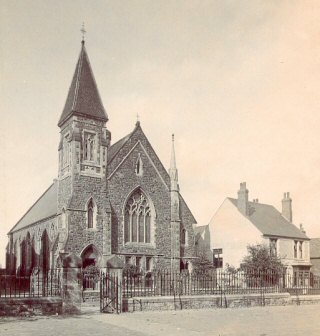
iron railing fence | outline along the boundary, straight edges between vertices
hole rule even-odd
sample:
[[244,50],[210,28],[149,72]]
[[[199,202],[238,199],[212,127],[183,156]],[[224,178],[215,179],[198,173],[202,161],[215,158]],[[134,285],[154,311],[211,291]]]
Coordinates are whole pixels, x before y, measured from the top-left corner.
[[300,277],[270,271],[266,272],[245,272],[241,271],[232,273],[217,271],[209,275],[204,274],[198,275],[194,274],[165,272],[157,273],[149,273],[145,275],[135,274],[128,272],[123,273],[123,297],[148,296],[163,296],[186,295],[207,295],[230,294],[278,293],[285,292],[302,295],[313,294],[320,294],[320,278],[308,273]]
[[101,274],[92,274],[82,273],[82,278],[83,290],[99,290],[100,286],[99,283],[100,285]]
[[56,296],[60,296],[61,292],[61,279],[62,273],[60,269],[53,269],[43,272],[38,269],[34,269],[31,275],[27,276],[7,275],[0,275],[0,298],[7,297],[41,297]]

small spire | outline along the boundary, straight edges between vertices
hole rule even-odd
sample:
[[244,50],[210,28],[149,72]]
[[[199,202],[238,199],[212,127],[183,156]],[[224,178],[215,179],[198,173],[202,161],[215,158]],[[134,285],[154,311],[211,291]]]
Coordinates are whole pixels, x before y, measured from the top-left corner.
[[84,24],[84,21],[82,24],[82,27],[80,31],[81,31],[82,35],[82,39],[81,43],[84,44],[85,42],[85,36],[86,32]]
[[174,134],[172,134],[172,146],[171,157],[170,170],[176,170],[176,161],[175,154],[174,139]]

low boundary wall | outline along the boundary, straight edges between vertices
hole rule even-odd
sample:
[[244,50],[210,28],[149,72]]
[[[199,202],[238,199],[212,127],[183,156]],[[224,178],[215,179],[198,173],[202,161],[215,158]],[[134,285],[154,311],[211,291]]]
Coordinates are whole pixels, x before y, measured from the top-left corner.
[[300,297],[296,296],[292,296],[288,293],[270,293],[268,294],[226,295],[187,296],[175,297],[170,296],[148,297],[139,297],[124,299],[123,302],[123,312],[149,311],[166,310],[196,309],[219,308],[235,308],[242,307],[265,306],[295,305],[304,304],[320,304],[320,296],[306,296]]
[[31,297],[29,298],[1,298],[0,303],[0,316],[20,316],[45,315],[51,315],[62,314],[63,310],[63,303],[61,297]]

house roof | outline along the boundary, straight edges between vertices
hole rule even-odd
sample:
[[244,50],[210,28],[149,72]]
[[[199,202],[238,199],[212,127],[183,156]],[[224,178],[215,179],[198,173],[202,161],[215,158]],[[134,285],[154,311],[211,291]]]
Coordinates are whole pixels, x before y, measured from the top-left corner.
[[17,223],[9,232],[9,233],[17,231],[27,226],[53,216],[57,214],[57,197],[58,183],[56,180],[40,197]]
[[82,45],[79,57],[66,101],[65,105],[58,124],[59,128],[71,115],[76,115],[85,116],[107,122],[108,118],[102,103],[94,77],[84,43],[82,40]]
[[204,225],[200,226],[195,226],[194,228],[194,232],[196,236],[197,234],[202,235],[208,227],[208,225]]
[[310,240],[310,258],[320,258],[320,238],[314,238]]
[[[263,235],[285,237],[291,238],[306,239],[310,239],[304,233],[293,224],[288,221],[275,207],[271,205],[254,202],[249,202],[249,214],[250,215],[246,216]],[[237,199],[232,198],[227,198],[234,204],[237,208]]]

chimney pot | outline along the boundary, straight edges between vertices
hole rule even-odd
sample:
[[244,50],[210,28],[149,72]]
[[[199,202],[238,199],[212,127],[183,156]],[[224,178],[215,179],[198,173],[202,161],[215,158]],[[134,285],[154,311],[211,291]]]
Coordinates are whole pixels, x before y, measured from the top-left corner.
[[292,199],[290,198],[290,194],[291,193],[287,192],[285,194],[284,192],[284,197],[282,201],[282,214],[291,224],[292,222]]

